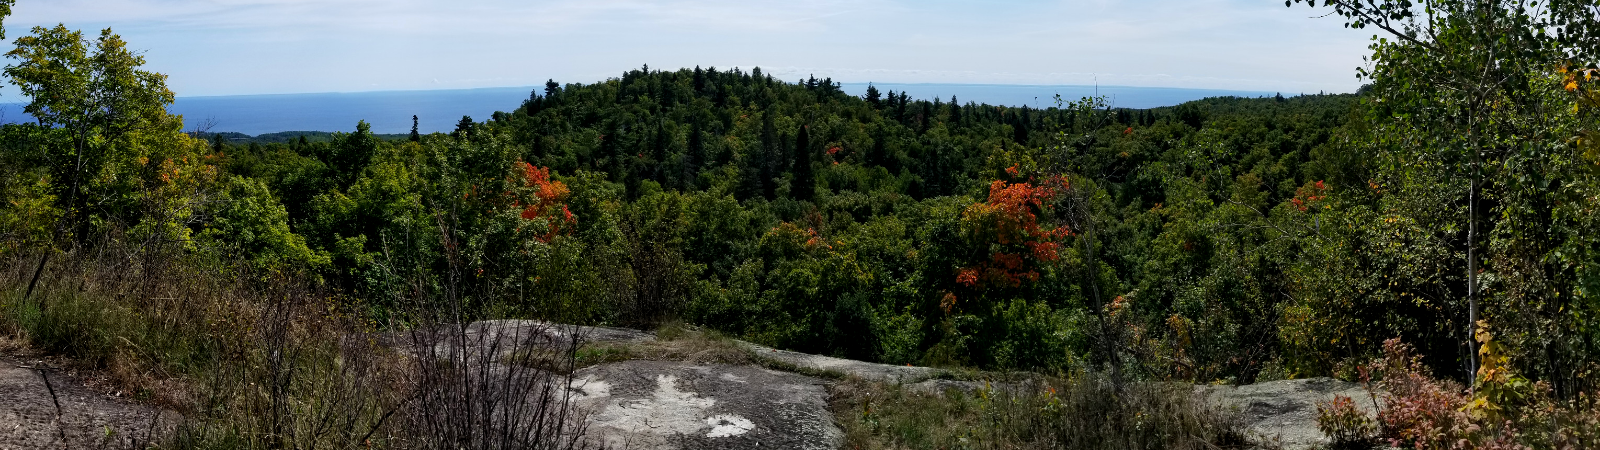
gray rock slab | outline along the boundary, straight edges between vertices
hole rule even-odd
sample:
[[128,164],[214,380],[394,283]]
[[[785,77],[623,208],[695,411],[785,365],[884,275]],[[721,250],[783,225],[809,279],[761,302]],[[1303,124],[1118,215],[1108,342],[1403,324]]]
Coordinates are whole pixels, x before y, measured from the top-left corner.
[[1307,379],[1271,381],[1241,386],[1200,386],[1196,388],[1217,405],[1238,410],[1250,432],[1268,440],[1276,440],[1287,449],[1307,449],[1326,444],[1330,441],[1317,429],[1317,403],[1331,401],[1337,394],[1352,398],[1355,405],[1371,417],[1375,417],[1374,403],[1366,390],[1359,384],[1328,378],[1311,378]]
[[937,369],[917,366],[902,366],[874,363],[781,350],[743,341],[738,342],[760,358],[772,360],[804,369],[837,373],[869,380],[897,383],[913,383],[935,377],[941,372]]
[[833,450],[842,446],[843,437],[827,410],[827,392],[823,380],[751,366],[697,365],[676,362],[635,360],[588,367],[575,372],[571,384],[573,403],[588,413],[586,436],[594,444],[610,448],[677,450],[682,449],[752,449],[765,448]]

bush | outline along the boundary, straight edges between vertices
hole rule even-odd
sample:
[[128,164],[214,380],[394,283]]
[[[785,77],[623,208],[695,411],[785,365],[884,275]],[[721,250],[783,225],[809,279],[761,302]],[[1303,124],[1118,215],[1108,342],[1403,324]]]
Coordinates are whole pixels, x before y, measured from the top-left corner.
[[[1383,401],[1377,415],[1380,437],[1394,447],[1424,449],[1514,449],[1533,448],[1578,449],[1600,447],[1600,403],[1585,395],[1566,401],[1556,400],[1545,383],[1531,383],[1512,372],[1488,332],[1479,331],[1483,360],[1473,391],[1468,391],[1459,383],[1434,378],[1410,347],[1396,339],[1385,340],[1382,357],[1365,367],[1373,378],[1381,381]],[[1336,399],[1334,404],[1319,406],[1319,427],[1339,444],[1355,444],[1370,428],[1366,423],[1367,418],[1349,404],[1349,399]]]
[[1337,394],[1332,401],[1317,403],[1318,414],[1317,421],[1318,429],[1331,440],[1331,449],[1363,449],[1372,448],[1376,442],[1376,427],[1374,421],[1354,405],[1354,399]]

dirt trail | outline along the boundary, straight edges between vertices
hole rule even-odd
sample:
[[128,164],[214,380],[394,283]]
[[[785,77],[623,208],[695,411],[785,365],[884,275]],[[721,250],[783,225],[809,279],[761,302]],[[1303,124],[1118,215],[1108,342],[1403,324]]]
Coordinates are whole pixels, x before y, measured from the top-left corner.
[[81,379],[46,366],[43,361],[21,358],[0,356],[0,450],[21,449],[108,449],[141,448],[149,445],[156,438],[169,435],[177,421],[174,413],[112,397],[87,387]]

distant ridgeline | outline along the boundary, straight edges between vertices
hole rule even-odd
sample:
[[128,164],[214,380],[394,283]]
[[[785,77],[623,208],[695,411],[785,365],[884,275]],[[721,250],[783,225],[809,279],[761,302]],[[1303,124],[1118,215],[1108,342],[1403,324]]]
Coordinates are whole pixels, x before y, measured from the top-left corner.
[[[320,142],[331,142],[338,137],[338,132],[312,131],[282,131],[284,132],[267,133],[253,136],[237,132],[191,132],[190,136],[210,141],[223,140],[231,144],[269,144],[273,143],[284,144],[304,140],[305,143]],[[409,134],[372,134],[376,138],[384,140],[401,140],[409,138]]]

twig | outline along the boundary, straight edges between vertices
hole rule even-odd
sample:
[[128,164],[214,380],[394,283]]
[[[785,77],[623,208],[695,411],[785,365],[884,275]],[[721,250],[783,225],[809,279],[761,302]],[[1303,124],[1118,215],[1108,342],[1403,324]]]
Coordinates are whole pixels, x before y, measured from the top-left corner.
[[59,402],[57,395],[53,389],[53,385],[48,378],[48,374],[44,368],[36,368],[44,382],[50,395],[56,411],[56,415],[55,420],[61,442],[66,443],[66,438],[64,426],[62,419],[62,408]]

